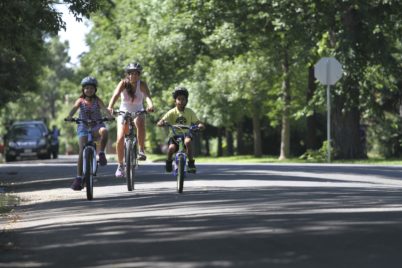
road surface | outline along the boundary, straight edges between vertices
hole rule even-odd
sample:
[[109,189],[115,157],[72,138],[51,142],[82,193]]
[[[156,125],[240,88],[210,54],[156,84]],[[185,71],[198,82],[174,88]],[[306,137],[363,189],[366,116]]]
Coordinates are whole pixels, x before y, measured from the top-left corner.
[[177,194],[174,176],[164,173],[162,163],[145,163],[138,168],[136,190],[128,193],[124,181],[113,178],[115,167],[113,162],[106,167],[100,167],[94,190],[94,200],[86,201],[85,191],[75,192],[69,189],[75,170],[74,159],[63,157],[59,160],[14,162],[0,165],[0,182],[10,184],[6,189],[21,197],[21,203],[14,212],[1,220],[3,231],[0,236],[0,267],[154,267],[158,268],[249,267],[402,267],[402,167],[394,166],[267,164],[236,165],[232,164],[198,164],[198,173],[187,178],[183,194]]

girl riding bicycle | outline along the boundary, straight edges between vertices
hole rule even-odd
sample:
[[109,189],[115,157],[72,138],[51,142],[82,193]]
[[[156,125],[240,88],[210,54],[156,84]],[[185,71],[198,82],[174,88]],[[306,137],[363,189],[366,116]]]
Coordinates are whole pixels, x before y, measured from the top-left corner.
[[[204,124],[200,122],[200,121],[192,109],[186,107],[188,100],[189,93],[187,89],[183,87],[177,87],[173,93],[173,97],[175,101],[175,107],[167,112],[156,125],[162,127],[167,123],[172,124],[194,125],[195,123],[201,130],[205,128]],[[165,168],[167,172],[172,172],[172,158],[174,153],[177,152],[178,148],[179,147],[171,133],[168,143],[168,148],[166,164]],[[191,141],[192,137],[190,133],[187,133],[185,139],[185,143],[188,159],[188,166],[187,171],[191,173],[196,173],[195,161],[193,157]]]
[[[102,118],[102,111],[110,117],[112,117],[101,99],[96,96],[97,86],[98,85],[97,80],[93,77],[87,76],[81,82],[82,89],[81,87],[82,94],[75,102],[73,107],[68,115],[67,119],[71,119],[79,108],[79,119],[85,119],[98,120]],[[79,157],[77,163],[77,176],[74,180],[71,188],[78,191],[82,189],[82,183],[83,165],[82,167],[83,148],[87,141],[88,133],[86,126],[82,123],[77,126],[77,132],[79,139]],[[108,140],[108,131],[104,123],[99,123],[93,127],[93,135],[95,139],[100,138],[99,164],[103,166],[107,165],[107,159],[104,151]]]

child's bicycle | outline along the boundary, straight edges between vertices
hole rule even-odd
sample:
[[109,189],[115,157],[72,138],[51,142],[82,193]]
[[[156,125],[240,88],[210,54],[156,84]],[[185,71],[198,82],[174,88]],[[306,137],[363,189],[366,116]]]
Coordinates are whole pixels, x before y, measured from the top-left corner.
[[[184,180],[188,171],[186,169],[186,163],[187,157],[186,150],[184,142],[186,134],[195,132],[195,131],[199,130],[198,126],[194,125],[191,126],[178,124],[174,125],[168,124],[170,123],[165,122],[165,125],[172,129],[173,134],[173,138],[179,146],[178,150],[174,156],[173,167],[173,174],[176,178],[177,182],[177,192],[182,194],[184,186]],[[177,133],[176,130],[187,130],[187,133]]]
[[111,118],[104,118],[97,120],[75,118],[67,119],[66,117],[65,122],[74,122],[78,124],[83,123],[87,129],[88,133],[88,140],[83,149],[83,174],[82,187],[86,189],[87,200],[93,200],[93,176],[96,176],[97,169],[98,165],[96,148],[96,144],[93,138],[92,132],[93,128],[96,124],[108,121],[113,121],[115,118],[109,119]]
[[134,122],[134,119],[139,116],[148,113],[144,110],[131,113],[130,112],[120,111],[117,110],[112,113],[115,115],[123,115],[123,124],[128,123],[129,129],[129,133],[125,135],[124,147],[125,169],[126,178],[128,191],[132,191],[134,189],[135,179],[135,170],[138,166],[138,160],[137,155],[138,149],[138,145],[136,129]]

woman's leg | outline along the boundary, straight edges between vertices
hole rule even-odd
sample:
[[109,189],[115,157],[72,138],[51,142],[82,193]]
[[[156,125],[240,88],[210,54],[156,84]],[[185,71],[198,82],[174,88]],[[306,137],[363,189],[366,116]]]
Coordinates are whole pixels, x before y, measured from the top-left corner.
[[121,166],[123,164],[124,154],[124,140],[125,130],[127,127],[127,125],[124,125],[120,123],[122,122],[118,122],[117,125],[117,135],[116,146],[116,150],[118,162]]
[[145,146],[145,140],[146,136],[145,129],[145,121],[144,117],[140,116],[134,120],[137,130],[137,134],[139,149],[140,152],[144,152]]

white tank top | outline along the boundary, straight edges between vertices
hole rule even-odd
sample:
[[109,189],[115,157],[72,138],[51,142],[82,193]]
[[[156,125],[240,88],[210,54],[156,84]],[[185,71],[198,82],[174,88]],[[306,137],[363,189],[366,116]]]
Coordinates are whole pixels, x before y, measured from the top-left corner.
[[140,89],[140,80],[137,81],[135,96],[136,96],[133,101],[131,97],[128,93],[126,88],[121,93],[121,102],[119,110],[121,111],[136,112],[144,109],[143,102],[144,98],[144,94],[143,93]]

